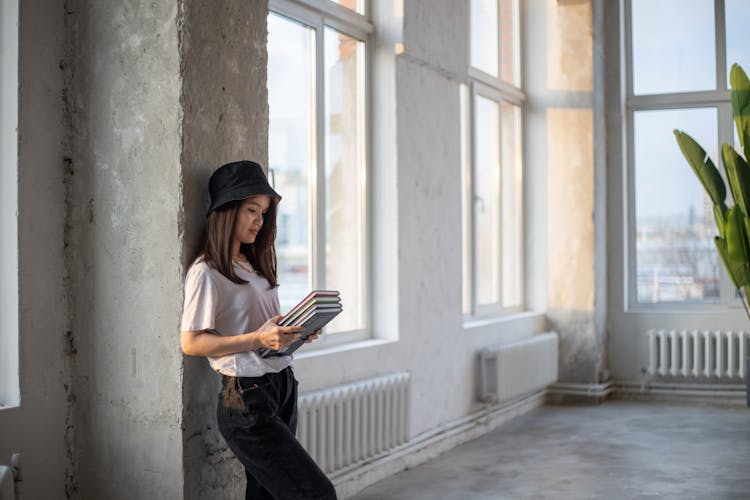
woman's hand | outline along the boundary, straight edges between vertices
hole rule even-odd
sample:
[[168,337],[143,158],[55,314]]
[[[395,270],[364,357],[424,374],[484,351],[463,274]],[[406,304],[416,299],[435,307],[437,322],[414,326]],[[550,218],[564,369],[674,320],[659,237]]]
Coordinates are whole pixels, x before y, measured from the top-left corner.
[[310,343],[318,338],[322,330],[318,329],[319,330],[316,330],[310,335],[306,338],[304,342],[306,343]]
[[278,323],[282,316],[278,315],[266,321],[257,331],[260,343],[266,347],[277,351],[285,348],[300,338],[299,334],[304,328],[300,326],[279,326]]

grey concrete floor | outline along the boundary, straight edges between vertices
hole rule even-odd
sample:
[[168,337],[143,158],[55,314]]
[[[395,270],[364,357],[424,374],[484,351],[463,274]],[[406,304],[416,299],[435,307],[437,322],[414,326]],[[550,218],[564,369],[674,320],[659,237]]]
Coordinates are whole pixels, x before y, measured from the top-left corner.
[[709,406],[654,402],[610,401],[598,406],[545,406],[504,425],[479,439],[466,443],[429,462],[379,482],[354,496],[352,500],[424,500],[569,499],[750,499],[750,409],[742,406]]

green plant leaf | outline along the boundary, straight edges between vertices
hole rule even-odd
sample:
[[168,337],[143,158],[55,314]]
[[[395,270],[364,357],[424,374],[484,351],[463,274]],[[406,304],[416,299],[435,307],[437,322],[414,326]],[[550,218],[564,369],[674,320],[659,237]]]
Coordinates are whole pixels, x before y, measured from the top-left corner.
[[715,237],[714,240],[715,245],[722,260],[729,276],[733,283],[736,288],[740,288],[738,279],[731,267],[727,250],[726,240],[719,237]]
[[725,236],[728,265],[727,269],[735,276],[737,287],[744,286],[750,284],[750,271],[747,260],[748,254],[748,248],[747,233],[745,228],[744,217],[737,206],[733,206],[728,211],[725,226]]
[[735,204],[739,206],[746,217],[750,212],[750,168],[743,158],[730,146],[726,142],[722,146],[722,157],[730,188]]
[[[745,127],[743,131],[744,139],[743,151],[746,159],[750,158],[750,123],[747,122],[747,118],[750,117],[750,103],[743,108],[742,116],[744,116],[746,120],[744,125]],[[738,136],[740,133],[738,130]],[[743,142],[741,139],[741,145]]]
[[733,115],[738,135],[746,157],[750,146],[749,141],[748,134],[750,134],[750,81],[742,68],[735,62],[730,71],[730,80]]
[[713,205],[713,211],[714,217],[720,238],[725,238],[725,226],[726,210],[722,211],[721,206],[717,205]]
[[690,136],[686,133],[678,130],[673,130],[681,151],[715,205],[719,205],[724,214],[726,211],[726,190],[724,182],[718,170],[703,148]]

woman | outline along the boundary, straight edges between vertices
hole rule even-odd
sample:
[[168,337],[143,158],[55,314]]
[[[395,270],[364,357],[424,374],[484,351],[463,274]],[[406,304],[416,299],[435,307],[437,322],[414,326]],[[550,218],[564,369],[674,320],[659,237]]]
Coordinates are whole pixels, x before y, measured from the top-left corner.
[[[206,237],[203,252],[190,267],[186,278],[181,340],[182,351],[188,355],[207,356],[211,367],[223,376],[217,411],[218,427],[228,445],[245,468],[247,480],[246,499],[336,499],[333,485],[295,438],[297,414],[297,382],[293,373],[291,356],[261,358],[256,351],[261,348],[282,349],[298,339],[302,327],[280,326],[275,249],[277,206],[281,198],[270,186],[260,166],[251,160],[225,164],[214,172],[209,181],[211,203],[207,217]],[[305,340],[309,343],[319,335],[319,330]]]

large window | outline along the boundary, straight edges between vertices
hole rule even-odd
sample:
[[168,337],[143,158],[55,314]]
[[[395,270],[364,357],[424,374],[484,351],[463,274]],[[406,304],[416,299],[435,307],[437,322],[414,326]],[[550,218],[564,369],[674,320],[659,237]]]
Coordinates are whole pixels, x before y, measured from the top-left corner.
[[464,234],[463,241],[464,313],[473,317],[519,310],[523,305],[522,193],[521,106],[524,99],[520,86],[518,1],[514,0],[472,0],[470,8],[470,56],[469,81],[461,93],[464,142],[463,208]]
[[627,49],[626,71],[628,142],[628,208],[626,212],[628,237],[628,304],[640,306],[665,303],[727,302],[734,299],[731,287],[727,285],[713,241],[716,230],[712,212],[712,204],[681,154],[672,131],[676,129],[684,130],[697,140],[720,169],[719,143],[733,143],[730,95],[728,91],[728,71],[733,61],[750,65],[746,48],[750,39],[745,28],[750,18],[746,3],[740,0],[631,0],[625,2],[625,13]]
[[19,385],[19,351],[18,347],[19,333],[18,308],[18,232],[17,227],[18,193],[17,159],[18,94],[18,0],[0,0],[0,264],[0,350],[0,407],[17,406],[20,402]]
[[[340,291],[344,309],[326,332],[341,339],[363,336],[368,327],[367,182],[367,46],[372,27],[364,14],[366,6],[362,0],[340,0],[335,2],[272,1],[268,22],[268,88],[270,113],[269,136],[269,161],[272,178],[283,199],[279,211],[277,244],[281,309],[285,312],[312,289],[335,289]],[[334,336],[326,335],[328,342]]]

